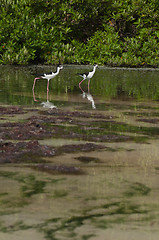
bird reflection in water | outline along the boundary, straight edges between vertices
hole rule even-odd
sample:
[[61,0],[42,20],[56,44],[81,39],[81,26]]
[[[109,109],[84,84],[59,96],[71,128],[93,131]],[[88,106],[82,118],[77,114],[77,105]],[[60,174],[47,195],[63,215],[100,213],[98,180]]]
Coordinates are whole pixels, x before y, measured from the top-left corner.
[[[41,105],[45,108],[53,109],[57,109],[57,108],[54,104],[49,101],[49,91],[47,91],[47,97],[46,102],[42,102]],[[35,97],[35,93],[33,88],[33,98],[35,102],[39,102],[38,101]]]
[[85,92],[79,84],[79,87],[82,92],[82,96],[83,98],[87,98],[89,102],[90,100],[92,107],[92,109],[96,109],[95,103],[93,98],[91,94],[90,95],[89,86],[88,89],[88,93]]
[[[47,98],[46,102],[42,102],[41,105],[45,108],[53,109],[57,109],[57,107],[47,99],[49,99],[49,93],[47,90]],[[33,89],[33,95],[34,101],[38,102],[37,101],[35,98],[35,94]]]
[[42,102],[41,105],[45,108],[53,109],[57,109],[57,107],[52,103],[47,100],[46,102]]

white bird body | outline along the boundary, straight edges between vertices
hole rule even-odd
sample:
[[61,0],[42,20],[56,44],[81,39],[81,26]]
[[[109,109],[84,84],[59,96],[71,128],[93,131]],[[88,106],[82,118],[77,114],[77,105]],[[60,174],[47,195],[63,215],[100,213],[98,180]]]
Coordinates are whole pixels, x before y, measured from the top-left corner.
[[53,73],[46,73],[43,75],[41,75],[41,78],[50,80],[50,79],[54,78],[55,74],[56,73],[51,72]]
[[53,78],[57,75],[58,75],[60,71],[63,67],[64,66],[58,66],[57,69],[58,70],[54,73],[55,72],[45,73],[42,75],[39,76],[44,79],[48,79],[48,81]]
[[96,64],[91,72],[84,73],[82,74],[78,74],[85,79],[91,79],[93,76],[95,72],[97,67],[99,66],[97,65]]

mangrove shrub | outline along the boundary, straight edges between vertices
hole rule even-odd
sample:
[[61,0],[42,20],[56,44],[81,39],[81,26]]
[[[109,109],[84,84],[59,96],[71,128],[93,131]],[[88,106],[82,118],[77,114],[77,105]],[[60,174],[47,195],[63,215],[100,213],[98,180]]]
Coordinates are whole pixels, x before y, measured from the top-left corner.
[[68,63],[92,63],[105,64],[113,66],[159,66],[159,2],[155,0],[68,0],[1,0],[0,15],[0,64],[20,64],[43,63],[47,64]]

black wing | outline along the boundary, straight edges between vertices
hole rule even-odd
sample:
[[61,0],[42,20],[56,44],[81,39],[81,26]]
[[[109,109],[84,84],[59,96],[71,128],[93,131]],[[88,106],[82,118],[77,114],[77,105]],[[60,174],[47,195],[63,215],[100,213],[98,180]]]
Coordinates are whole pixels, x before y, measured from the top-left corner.
[[52,75],[52,72],[48,72],[50,73],[46,73],[38,75],[40,77],[44,77],[48,75]]
[[48,72],[50,73],[44,73],[47,75],[52,75],[52,72]]
[[88,76],[89,72],[84,72],[86,73],[77,73],[78,75],[83,76],[85,75]]

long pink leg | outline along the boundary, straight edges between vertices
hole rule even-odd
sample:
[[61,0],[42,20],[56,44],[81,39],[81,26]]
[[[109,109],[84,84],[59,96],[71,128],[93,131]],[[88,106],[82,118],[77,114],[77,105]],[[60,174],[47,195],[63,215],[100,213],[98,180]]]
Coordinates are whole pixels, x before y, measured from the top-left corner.
[[34,101],[37,101],[35,97],[34,89],[35,85],[37,79],[41,79],[39,78],[35,78],[34,81],[33,87],[32,88]]
[[49,91],[47,91],[47,103],[48,101],[49,95]]
[[79,83],[79,88],[81,84],[85,79],[85,78]]
[[33,90],[34,90],[35,84],[37,79],[41,79],[40,78],[36,78],[34,79],[34,83],[32,89]]
[[88,94],[89,92],[90,79],[88,81]]
[[34,90],[33,88],[33,97],[35,102],[39,101],[37,99],[36,101]]
[[79,87],[83,93],[84,93],[84,92],[81,86],[80,87],[80,83],[79,82]]
[[47,88],[47,92],[49,92],[49,81],[48,79]]
[[48,84],[49,86],[49,82],[48,80],[47,89],[47,101],[48,103],[49,93],[49,88]]

